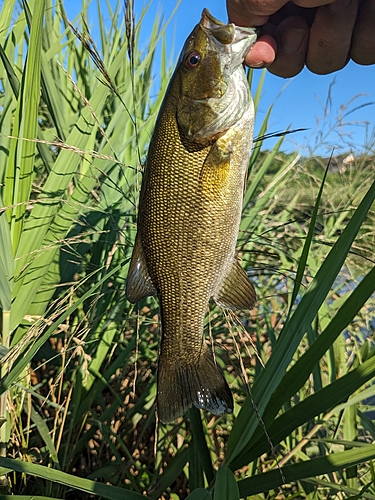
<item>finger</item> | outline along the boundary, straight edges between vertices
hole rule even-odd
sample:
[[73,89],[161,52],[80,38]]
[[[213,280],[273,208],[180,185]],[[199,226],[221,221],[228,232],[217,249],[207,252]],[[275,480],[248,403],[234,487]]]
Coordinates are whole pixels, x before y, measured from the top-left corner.
[[357,63],[362,65],[375,64],[375,0],[360,1],[359,10],[354,29],[350,54],[351,58]]
[[307,67],[313,72],[319,74],[327,74],[341,69],[348,63],[351,43],[351,39],[358,9],[359,0],[336,0],[334,3],[320,7],[316,13],[314,21],[310,29],[310,34],[309,45],[306,60]]
[[251,67],[256,68],[261,68],[268,67],[274,60],[276,56],[276,42],[274,38],[269,35],[262,35],[257,41],[245,58],[245,64]]
[[269,22],[277,26],[283,22],[287,18],[296,16],[301,18],[305,20],[308,25],[311,26],[314,20],[316,11],[318,7],[312,8],[304,8],[296,5],[296,4],[289,2],[285,6],[270,17]]
[[229,21],[239,26],[261,26],[265,24],[270,16],[286,4],[289,0],[268,0],[264,1],[260,0],[226,0]]
[[303,69],[308,45],[309,35],[309,28],[305,20],[299,17],[291,17],[284,20],[277,28],[276,34],[277,50],[277,55],[274,62],[268,68],[271,73],[286,78],[295,76]]
[[[289,0],[226,0],[229,21],[234,23],[239,26],[261,26],[266,23],[271,15],[280,10],[283,6],[287,4]],[[316,7],[336,1],[334,0],[293,0],[293,3],[301,7],[308,8]]]
[[293,3],[301,7],[306,8],[312,8],[317,7],[328,4],[334,3],[337,0],[293,0]]

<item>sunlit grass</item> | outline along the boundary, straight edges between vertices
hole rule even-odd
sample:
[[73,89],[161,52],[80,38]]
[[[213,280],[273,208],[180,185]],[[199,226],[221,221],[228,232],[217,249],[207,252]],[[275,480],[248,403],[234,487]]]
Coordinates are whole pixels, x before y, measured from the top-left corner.
[[[135,235],[137,207],[144,157],[171,70],[162,28],[156,19],[147,50],[139,49],[139,25],[133,25],[130,2],[124,19],[121,1],[109,16],[112,22],[104,24],[99,15],[101,44],[90,40],[86,23],[74,22],[76,34],[64,17],[63,3],[54,11],[49,0],[17,9],[14,1],[6,0],[0,13],[0,25],[14,28],[0,33],[1,79],[0,110],[0,261],[1,348],[0,465],[2,496],[65,498],[187,498],[195,499],[279,498],[342,498],[342,494],[375,499],[372,472],[374,425],[373,380],[375,373],[372,333],[374,329],[374,220],[372,175],[375,159],[370,151],[336,171],[331,169],[322,183],[329,160],[282,153],[283,138],[268,152],[267,141],[258,141],[252,152],[237,250],[256,287],[259,302],[254,310],[229,313],[211,305],[205,331],[231,386],[235,401],[234,416],[216,417],[193,410],[173,424],[163,426],[155,421],[156,373],[160,326],[157,299],[149,298],[132,307],[124,298],[127,267]],[[264,78],[252,89],[258,109]],[[260,128],[263,136],[268,132],[268,114]],[[154,56],[161,43],[161,60]]]

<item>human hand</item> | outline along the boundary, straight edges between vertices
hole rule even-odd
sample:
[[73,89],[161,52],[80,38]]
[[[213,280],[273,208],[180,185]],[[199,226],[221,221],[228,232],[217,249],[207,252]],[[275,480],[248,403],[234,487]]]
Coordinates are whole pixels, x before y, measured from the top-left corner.
[[319,74],[327,74],[342,69],[350,59],[361,65],[375,64],[375,0],[294,0],[290,2],[286,0],[226,0],[229,20],[240,26],[261,26],[261,36],[246,57],[245,63],[252,67],[267,67],[271,73],[285,78],[294,76],[300,72],[305,65],[313,72]]

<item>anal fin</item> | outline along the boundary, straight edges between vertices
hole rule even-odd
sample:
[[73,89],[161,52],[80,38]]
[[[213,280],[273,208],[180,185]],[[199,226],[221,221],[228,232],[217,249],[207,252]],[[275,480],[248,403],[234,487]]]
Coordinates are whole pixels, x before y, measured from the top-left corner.
[[153,284],[149,275],[140,237],[139,233],[137,233],[130,264],[126,284],[126,297],[132,304],[147,296],[156,295],[157,292]]
[[236,310],[243,309],[250,309],[255,305],[256,299],[256,295],[255,290],[245,271],[241,266],[238,260],[235,260],[229,273],[223,281],[219,290],[213,297],[217,304],[222,307]]

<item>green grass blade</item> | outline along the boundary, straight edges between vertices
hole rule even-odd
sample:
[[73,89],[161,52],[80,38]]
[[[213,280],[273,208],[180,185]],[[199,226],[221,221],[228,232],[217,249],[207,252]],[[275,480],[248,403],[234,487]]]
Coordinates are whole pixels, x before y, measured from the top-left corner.
[[289,316],[291,313],[292,307],[297,297],[300,290],[305,269],[309,254],[309,252],[314,235],[315,227],[317,219],[318,213],[319,208],[325,182],[328,172],[329,162],[325,171],[315,203],[313,212],[310,223],[309,228],[298,265],[297,270],[295,281],[292,294],[290,301],[290,305]]
[[312,477],[330,473],[346,467],[354,466],[375,458],[375,447],[370,444],[361,448],[349,450],[350,451],[339,452],[322,457],[286,466],[282,468],[283,477],[278,469],[253,476],[239,481],[238,485],[241,497],[252,495],[277,488],[283,484],[285,479],[287,483],[294,482]]
[[[61,141],[65,141],[67,134],[67,124],[65,118],[64,109],[61,105],[62,97],[59,87],[56,83],[56,74],[63,71],[51,55],[51,51],[55,48],[55,53],[61,50],[63,36],[57,37],[53,27],[52,8],[46,8],[45,23],[46,27],[43,31],[43,46],[44,50],[41,53],[41,89],[43,101],[46,105],[56,129],[56,135]],[[30,13],[26,3],[25,6],[25,12],[29,21]],[[50,65],[48,64],[47,53],[49,54]]]
[[12,19],[16,0],[4,0],[0,14],[0,44],[2,44],[4,38],[5,38],[12,23]]
[[192,438],[189,445],[189,454],[188,463],[189,461],[188,469],[189,485],[191,490],[198,488],[204,488],[205,484],[204,477],[204,471],[201,462],[197,444],[195,439]]
[[364,498],[371,498],[375,499],[375,495],[371,495],[365,496],[365,494],[373,485],[373,481],[371,481],[371,482],[363,487],[360,491],[358,495],[348,497],[348,499],[346,500],[360,500]]
[[185,466],[189,459],[189,449],[187,446],[186,448],[179,450],[172,459],[162,474],[158,479],[158,489],[152,492],[151,498],[155,500],[159,498],[164,491],[172,484],[181,472]]
[[217,472],[215,484],[214,495],[213,500],[239,500],[240,496],[237,482],[236,481],[231,470],[226,467],[220,467]]
[[[60,471],[60,466],[58,457],[56,449],[51,437],[50,432],[47,425],[45,420],[38,414],[31,405],[30,416],[31,420],[33,421],[37,428],[40,435],[45,443],[55,467]],[[26,413],[28,413],[27,405],[24,405],[24,409],[26,410]]]
[[[13,284],[13,256],[9,225],[6,217],[6,213],[0,211],[0,288],[0,305],[3,310],[10,310]],[[2,200],[0,195],[0,208],[2,205]]]
[[[255,115],[255,119],[257,119],[259,107],[260,102],[265,79],[266,75],[266,70],[262,70],[261,74],[255,93],[253,91],[252,93]],[[253,167],[257,162],[259,158],[263,142],[262,138],[254,143],[253,149],[250,161],[249,170],[251,171]],[[267,132],[269,119],[273,108],[272,104],[268,109],[261,125],[258,136],[260,138],[264,136]],[[248,79],[249,85],[252,91],[252,79],[254,71],[253,69],[249,69],[248,74]]]
[[281,138],[276,144],[272,150],[267,156],[262,163],[261,167],[257,171],[255,175],[251,180],[246,190],[244,197],[244,201],[243,203],[245,209],[252,199],[253,199],[255,191],[257,190],[260,183],[268,169],[272,163],[281,146],[282,140]]
[[186,500],[212,500],[212,496],[211,495],[206,489],[205,489],[200,488],[196,489],[186,497]]
[[361,424],[365,430],[367,432],[371,435],[374,440],[375,438],[375,425],[371,419],[365,414],[362,411],[358,410],[358,414],[359,420]]
[[[258,111],[259,105],[261,101],[261,97],[264,84],[267,71],[265,70],[261,70],[260,78],[256,89],[253,93],[253,99],[255,111]],[[248,81],[251,88],[252,85],[252,80],[254,72],[254,69],[250,68],[249,67],[248,74]]]
[[138,493],[132,492],[126,489],[108,485],[85,479],[60,471],[56,470],[40,465],[24,462],[20,460],[0,457],[0,466],[8,469],[42,478],[46,480],[65,485],[71,488],[93,494],[109,500],[122,500],[125,498],[128,500],[150,500],[150,498]]
[[353,495],[355,496],[346,497],[346,500],[364,500],[362,499],[371,500],[375,500],[375,495],[367,492],[373,485],[372,481],[361,489],[359,494],[356,494],[357,492],[341,483],[343,482],[337,483],[314,478],[309,478],[308,482],[314,485],[325,488],[329,488],[330,490],[345,493],[348,495]]
[[14,94],[17,99],[19,95],[20,83],[16,75],[13,67],[11,62],[9,60],[2,46],[0,44],[0,56],[6,72],[8,80],[12,88]]
[[194,407],[189,410],[188,415],[190,419],[191,428],[194,441],[194,445],[196,448],[205,473],[208,483],[212,482],[214,478],[214,471],[211,458],[203,428],[201,412],[196,408]]
[[4,192],[4,202],[6,206],[16,205],[10,211],[11,231],[13,252],[16,254],[24,222],[23,218],[26,211],[26,204],[29,200],[34,176],[34,158],[36,149],[35,143],[28,140],[36,138],[38,127],[38,110],[40,98],[40,58],[45,0],[36,1],[30,32],[30,39],[24,74],[22,79],[16,114],[16,118],[12,134],[19,139],[13,139],[7,171],[7,180]]
[[64,499],[53,497],[48,496],[30,495],[2,495],[1,498],[3,500],[62,500]]
[[[14,97],[19,100],[20,87],[20,83],[18,78],[11,63],[6,54],[2,46],[0,44],[0,57],[3,63],[7,76],[8,81],[13,91]],[[41,141],[36,143],[36,146],[45,166],[49,168],[52,163],[52,157],[51,152],[48,148],[46,144],[42,143],[45,139],[39,127],[37,134],[38,140]],[[4,136],[8,135],[11,136],[13,132],[10,129],[7,135],[4,124],[0,120],[0,125],[3,133],[0,137],[0,144],[5,138]],[[5,93],[8,100],[9,98],[8,93],[6,90]],[[6,156],[6,161],[8,164],[8,155],[3,155]],[[0,174],[2,168],[0,166]],[[13,141],[15,139],[9,139]]]
[[105,329],[105,330],[99,341],[99,344],[96,350],[92,360],[89,366],[90,373],[87,379],[85,386],[85,390],[89,392],[96,378],[94,374],[99,372],[102,365],[112,345],[116,331],[115,327],[109,327]]
[[[354,404],[345,408],[343,415],[343,425],[344,439],[352,442],[358,439],[357,418],[357,406],[358,405]],[[354,489],[358,489],[358,473],[357,466],[355,466],[346,468],[345,472],[346,482],[348,486]]]

